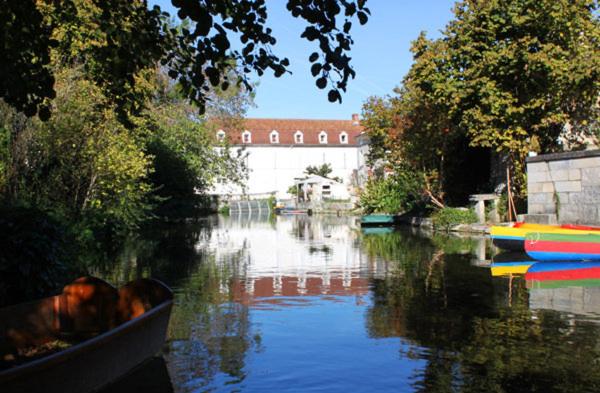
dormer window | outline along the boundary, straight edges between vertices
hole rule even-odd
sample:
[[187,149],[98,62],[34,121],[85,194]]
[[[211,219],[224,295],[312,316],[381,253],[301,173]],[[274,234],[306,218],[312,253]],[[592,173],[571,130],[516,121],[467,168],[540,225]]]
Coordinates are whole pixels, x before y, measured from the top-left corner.
[[303,142],[303,133],[301,131],[297,131],[294,135],[294,142],[298,144],[302,144]]
[[226,133],[222,130],[218,130],[218,132],[216,134],[217,139],[219,142],[223,142],[225,138]]
[[327,142],[327,133],[325,131],[321,131],[319,134],[319,143],[324,144],[328,143]]
[[347,144],[348,142],[348,134],[345,132],[341,132],[339,136],[339,140],[341,144]]
[[275,130],[273,130],[270,134],[270,143],[277,144],[275,143],[279,143],[279,133]]
[[242,134],[242,142],[246,144],[252,143],[251,142],[251,132],[247,130],[245,130]]

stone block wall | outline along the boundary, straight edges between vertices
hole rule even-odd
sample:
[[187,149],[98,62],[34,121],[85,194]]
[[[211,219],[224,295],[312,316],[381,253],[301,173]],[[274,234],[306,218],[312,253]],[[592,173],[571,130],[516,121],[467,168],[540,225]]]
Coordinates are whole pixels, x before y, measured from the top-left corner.
[[554,215],[559,223],[593,224],[600,225],[600,150],[583,151],[548,154],[528,158],[527,163],[528,195],[528,215]]

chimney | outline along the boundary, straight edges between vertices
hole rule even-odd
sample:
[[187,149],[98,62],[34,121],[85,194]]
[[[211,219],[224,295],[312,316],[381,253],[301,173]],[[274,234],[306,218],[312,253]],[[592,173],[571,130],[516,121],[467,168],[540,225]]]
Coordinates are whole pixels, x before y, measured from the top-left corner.
[[353,115],[352,113],[352,125],[358,126],[359,124],[359,114],[354,113]]

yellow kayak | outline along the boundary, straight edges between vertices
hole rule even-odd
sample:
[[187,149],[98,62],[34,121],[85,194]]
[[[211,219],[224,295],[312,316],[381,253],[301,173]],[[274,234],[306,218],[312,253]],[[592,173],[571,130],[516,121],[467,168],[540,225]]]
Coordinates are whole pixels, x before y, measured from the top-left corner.
[[555,225],[537,224],[517,222],[510,226],[493,226],[489,229],[493,244],[502,249],[514,251],[524,251],[524,243],[527,233],[533,233],[574,234],[585,234],[589,233],[596,234],[600,234],[600,227],[595,227],[569,224]]

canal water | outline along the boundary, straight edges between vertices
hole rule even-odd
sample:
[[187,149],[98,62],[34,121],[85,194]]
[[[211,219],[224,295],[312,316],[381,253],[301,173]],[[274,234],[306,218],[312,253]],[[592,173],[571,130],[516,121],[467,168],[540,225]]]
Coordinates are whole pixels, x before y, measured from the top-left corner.
[[[494,271],[489,267],[494,251],[486,238],[463,238],[422,233],[413,230],[389,231],[377,229],[362,233],[352,217],[277,217],[215,217],[193,222],[157,225],[140,238],[134,239],[114,265],[99,268],[99,272],[116,285],[138,277],[152,276],[161,279],[175,290],[175,303],[163,356],[131,376],[126,387],[113,387],[112,391],[241,392],[593,392],[600,391],[600,285],[593,280],[571,281],[564,285],[540,286],[507,269]],[[520,256],[508,256],[514,262]]]

